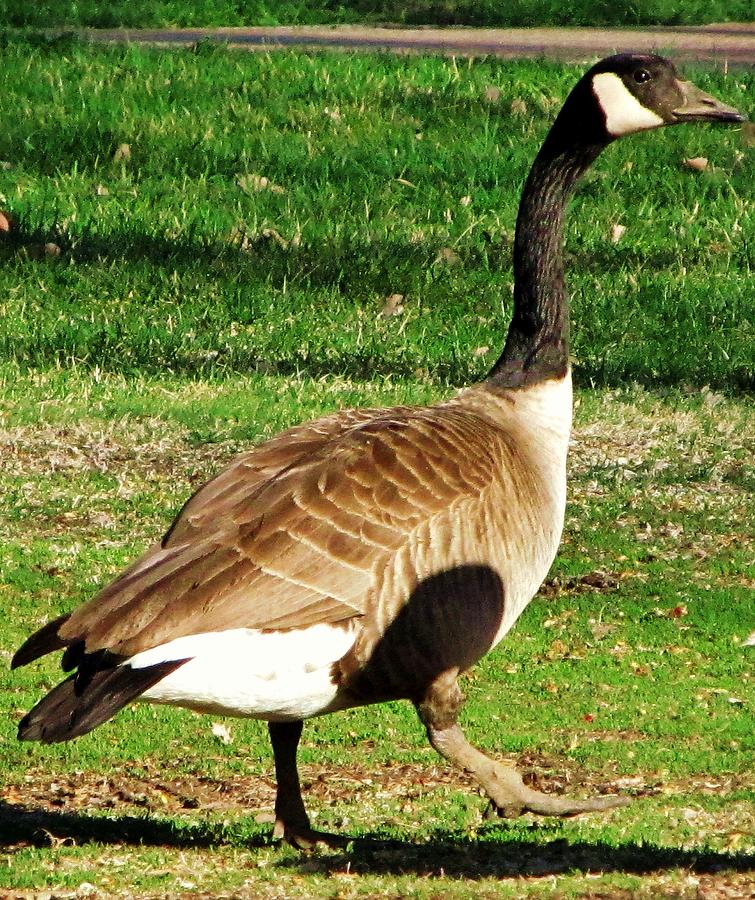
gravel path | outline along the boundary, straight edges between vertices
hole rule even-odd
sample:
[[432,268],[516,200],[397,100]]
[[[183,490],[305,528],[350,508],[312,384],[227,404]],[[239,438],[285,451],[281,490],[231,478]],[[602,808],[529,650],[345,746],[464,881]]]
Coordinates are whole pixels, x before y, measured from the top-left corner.
[[697,27],[662,27],[643,29],[540,28],[532,29],[407,28],[343,26],[335,27],[264,27],[201,29],[87,30],[84,34],[94,41],[147,43],[168,46],[188,45],[203,39],[220,40],[236,47],[253,50],[291,46],[373,50],[378,49],[396,52],[427,52],[464,55],[481,55],[492,54],[505,58],[522,58],[544,56],[567,60],[584,60],[620,51],[661,52],[677,59],[711,61],[721,65],[755,65],[755,24],[732,23]]

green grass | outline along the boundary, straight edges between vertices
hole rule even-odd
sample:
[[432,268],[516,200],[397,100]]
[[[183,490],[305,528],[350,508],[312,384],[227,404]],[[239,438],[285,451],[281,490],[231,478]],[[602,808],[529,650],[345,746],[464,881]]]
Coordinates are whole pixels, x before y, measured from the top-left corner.
[[[582,896],[599,886],[612,897],[624,890],[654,897],[693,878],[746,891],[752,860],[752,670],[740,641],[752,627],[751,488],[741,482],[755,422],[752,399],[635,389],[580,392],[565,540],[549,583],[506,641],[464,680],[468,701],[462,718],[471,738],[490,753],[507,755],[550,785],[578,791],[619,790],[637,798],[627,810],[560,823],[534,820],[486,824],[480,817],[484,803],[467,779],[446,769],[430,748],[408,703],[357,710],[308,722],[300,756],[309,806],[318,825],[385,842],[308,858],[268,844],[268,826],[254,823],[256,812],[272,807],[271,759],[262,723],[227,720],[229,745],[212,734],[212,718],[172,709],[133,707],[73,744],[45,747],[14,742],[15,720],[60,676],[54,659],[0,677],[5,716],[0,724],[0,837],[8,846],[0,888],[72,889],[89,882],[105,894],[134,895],[199,891],[261,896],[335,896],[345,889],[358,896],[542,896],[543,877],[564,896]],[[25,375],[6,365],[0,389],[4,467],[0,477],[0,592],[6,617],[0,654],[6,659],[31,628],[86,598],[162,531],[191,488],[246,444],[295,421],[344,405],[429,401],[439,388],[400,380],[357,381],[259,375],[219,380],[92,374],[77,369]]]
[[[575,78],[575,69],[554,64],[333,55],[156,52],[134,48],[99,49],[66,44],[11,43],[4,51],[0,100],[4,126],[0,139],[0,201],[18,218],[18,228],[2,246],[0,355],[24,366],[81,365],[89,369],[190,373],[262,372],[417,377],[458,384],[479,378],[494,360],[510,311],[512,234],[521,182],[551,119]],[[574,351],[577,376],[581,384],[660,383],[752,388],[755,376],[752,213],[753,152],[738,129],[684,127],[624,141],[607,149],[573,203],[567,246],[574,307]],[[747,111],[754,75],[697,73],[697,82]],[[403,294],[403,315],[381,317],[386,296]],[[693,172],[682,161],[700,155],[710,159],[708,171]],[[61,256],[35,258],[45,241],[59,245]],[[627,226],[618,244],[611,243],[612,228]]]
[[408,25],[452,25],[516,27],[576,25],[580,26],[685,25],[715,22],[746,22],[752,20],[751,0],[601,0],[572,0],[567,4],[551,0],[513,0],[507,3],[472,0],[354,0],[350,2],[286,0],[257,0],[253,2],[237,0],[158,0],[149,3],[132,0],[113,0],[106,4],[91,0],[44,0],[31,4],[22,0],[0,0],[0,23],[35,27],[68,26],[106,27],[284,25],[363,23],[396,23]]
[[[565,822],[485,822],[476,788],[433,755],[408,704],[390,704],[308,722],[301,754],[307,801],[318,826],[384,840],[343,853],[304,856],[271,845],[255,814],[272,806],[271,761],[263,724],[233,720],[228,745],[211,732],[214,719],[172,709],[133,707],[73,744],[45,747],[15,742],[15,722],[60,676],[55,659],[0,676],[0,842],[0,891],[100,892],[104,896],[369,896],[460,897],[695,896],[709,888],[746,896],[753,884],[752,669],[740,642],[751,630],[755,561],[752,530],[753,395],[753,338],[752,152],[738,131],[701,127],[641,136],[610,147],[574,201],[568,234],[578,392],[577,427],[570,465],[570,502],[562,551],[544,590],[506,641],[467,677],[464,725],[481,748],[516,761],[549,789],[624,791],[637,799],[627,810]],[[510,251],[517,196],[530,159],[577,72],[551,64],[303,54],[243,55],[220,49],[170,53],[32,41],[8,43],[0,75],[0,203],[17,221],[0,247],[0,599],[4,614],[0,655],[5,662],[31,629],[88,597],[163,531],[192,489],[241,449],[293,423],[342,406],[428,402],[483,374],[500,344],[510,312]],[[746,111],[753,75],[695,72],[696,81]],[[692,155],[709,157],[709,170],[694,173],[680,163]],[[382,316],[387,296],[404,294],[400,315]],[[39,257],[45,241],[59,245],[60,255]],[[610,239],[616,223],[628,229],[617,244]]]

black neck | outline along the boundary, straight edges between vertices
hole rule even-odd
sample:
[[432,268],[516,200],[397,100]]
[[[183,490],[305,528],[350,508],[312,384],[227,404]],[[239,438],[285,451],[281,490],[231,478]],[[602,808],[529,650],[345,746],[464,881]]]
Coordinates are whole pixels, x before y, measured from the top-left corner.
[[524,187],[518,215],[514,251],[514,310],[503,352],[487,377],[487,383],[499,387],[523,387],[551,378],[564,377],[569,366],[569,318],[568,299],[564,277],[563,244],[564,216],[568,200],[577,182],[608,142],[595,137],[589,143],[577,143],[576,139],[585,137],[578,127],[562,127],[568,123],[556,121],[534,163]]

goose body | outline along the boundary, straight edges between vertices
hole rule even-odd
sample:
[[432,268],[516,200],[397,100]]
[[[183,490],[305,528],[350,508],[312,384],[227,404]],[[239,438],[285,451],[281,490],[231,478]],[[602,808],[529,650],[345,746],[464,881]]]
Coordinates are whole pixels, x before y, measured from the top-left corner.
[[399,698],[414,702],[433,746],[446,758],[474,773],[502,815],[528,811],[561,815],[621,805],[621,798],[569,799],[527,789],[517,771],[490,759],[468,744],[455,721],[463,698],[455,680],[506,635],[543,581],[557,551],[564,520],[567,454],[572,412],[567,303],[562,260],[563,216],[573,185],[606,145],[621,135],[690,119],[742,121],[736,111],[678,79],[671,63],[659,57],[624,55],[606,59],[588,72],[571,93],[538,154],[523,192],[516,232],[514,313],[503,352],[487,379],[434,406],[341,411],[284,432],[242,455],[190,498],[163,539],[88,603],[38,630],[15,654],[14,667],[63,648],[63,669],[75,672],[43,698],[18,726],[22,740],[63,741],[89,731],[133,699],[268,720],[278,779],[276,834],[303,845],[323,836],[311,831],[299,790],[295,756],[303,719],[345,708]]
[[[569,377],[521,392],[471,390],[433,408],[384,411],[329,438],[320,450],[270,478],[267,489],[286,490],[295,520],[284,527],[279,514],[270,538],[271,557],[254,552],[267,539],[260,531],[249,554],[270,597],[283,590],[292,609],[286,614],[279,604],[276,615],[317,617],[317,624],[303,625],[287,617],[280,628],[269,627],[274,613],[265,607],[246,617],[245,626],[179,636],[137,652],[122,664],[137,669],[172,660],[189,660],[141,695],[144,700],[177,704],[219,713],[280,720],[304,718],[376,699],[411,698],[451,663],[465,670],[503,638],[540,585],[555,555],[563,522],[566,484],[565,465],[571,414],[571,389]],[[427,579],[442,577],[449,583],[441,611],[426,610],[412,628],[422,628],[422,645],[433,650],[420,669],[412,654],[418,634],[401,634],[395,623],[400,611]],[[193,499],[193,515],[223,523],[234,513],[223,502],[212,512],[201,513],[202,493]],[[381,668],[365,679],[363,670],[391,625],[390,654],[381,649]],[[470,609],[464,595],[475,580],[488,594]],[[173,543],[154,552],[147,573],[172,551]],[[383,459],[377,491],[365,481]],[[462,470],[456,461],[470,449],[478,457]],[[333,459],[353,457],[343,473],[333,469]],[[538,432],[527,436],[527,422],[540,421]],[[509,475],[503,483],[494,476],[501,470]],[[242,459],[253,466],[255,450]]]

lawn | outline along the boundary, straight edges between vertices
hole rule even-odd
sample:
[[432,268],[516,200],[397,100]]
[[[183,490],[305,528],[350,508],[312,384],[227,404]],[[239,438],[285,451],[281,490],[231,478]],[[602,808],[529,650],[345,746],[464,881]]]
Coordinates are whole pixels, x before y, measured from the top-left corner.
[[[510,308],[510,258],[519,189],[537,147],[574,78],[574,69],[538,61],[510,64],[492,60],[400,59],[376,56],[235,53],[202,45],[196,54],[30,41],[6,46],[0,71],[0,198],[18,222],[2,247],[0,357],[36,367],[77,364],[91,369],[209,374],[256,370],[271,374],[419,377],[456,386],[482,376],[495,358]],[[752,184],[755,178],[752,130],[681,127],[612,146],[582,185],[574,203],[567,249],[573,259],[574,351],[580,383],[613,385],[629,381],[751,389],[755,384]],[[753,71],[695,73],[701,85],[747,111],[755,82]],[[386,299],[400,293],[401,315],[385,315]],[[704,172],[687,167],[684,160],[707,159]]]
[[[753,664],[741,642],[754,627],[755,547],[752,524],[755,380],[752,214],[753,153],[747,131],[700,127],[637,137],[610,148],[574,200],[567,241],[574,306],[578,405],[564,546],[547,583],[507,640],[466,678],[465,726],[482,749],[515,760],[546,790],[619,791],[636,798],[629,808],[564,822],[484,820],[482,797],[434,755],[406,703],[356,710],[307,723],[301,755],[305,792],[317,826],[367,838],[347,852],[301,855],[270,843],[264,817],[272,807],[271,757],[261,723],[217,720],[178,710],[134,706],[71,745],[21,745],[14,738],[16,720],[60,676],[52,659],[1,677],[0,892],[117,896],[695,897],[753,890]],[[175,53],[30,41],[3,48],[0,196],[12,226],[2,245],[0,341],[0,589],[5,613],[0,652],[5,661],[31,628],[83,600],[163,530],[191,490],[237,451],[285,426],[340,406],[429,402],[482,375],[498,349],[510,309],[512,230],[521,178],[576,71],[568,66],[376,56],[237,54],[219,48]],[[694,72],[697,82],[747,111],[754,74]],[[703,171],[684,164],[695,156],[709,160]]]
[[554,0],[512,0],[502,3],[491,0],[362,0],[199,0],[111,0],[106,4],[93,0],[0,0],[0,24],[41,28],[53,26],[85,27],[222,26],[394,23],[406,25],[459,25],[483,27],[685,25],[753,21],[751,0],[574,0],[567,4]]

